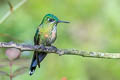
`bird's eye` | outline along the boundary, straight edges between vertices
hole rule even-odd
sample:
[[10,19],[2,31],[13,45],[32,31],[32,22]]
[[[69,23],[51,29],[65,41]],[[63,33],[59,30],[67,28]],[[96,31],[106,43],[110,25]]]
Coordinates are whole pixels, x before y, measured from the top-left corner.
[[49,23],[50,22],[53,22],[55,20],[53,19],[48,18]]

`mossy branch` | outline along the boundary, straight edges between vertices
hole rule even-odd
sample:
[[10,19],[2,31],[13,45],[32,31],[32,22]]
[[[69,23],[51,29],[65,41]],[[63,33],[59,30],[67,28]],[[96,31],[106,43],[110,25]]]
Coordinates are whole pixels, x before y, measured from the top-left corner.
[[91,52],[79,50],[71,49],[72,50],[68,49],[60,49],[53,46],[44,46],[44,49],[42,45],[36,45],[36,46],[24,44],[17,44],[13,42],[7,42],[9,43],[5,42],[0,42],[0,48],[16,48],[20,50],[21,51],[40,51],[49,53],[53,53],[61,55],[74,55],[86,57],[96,58],[100,58],[113,59],[120,59],[120,53],[110,53],[96,52]]

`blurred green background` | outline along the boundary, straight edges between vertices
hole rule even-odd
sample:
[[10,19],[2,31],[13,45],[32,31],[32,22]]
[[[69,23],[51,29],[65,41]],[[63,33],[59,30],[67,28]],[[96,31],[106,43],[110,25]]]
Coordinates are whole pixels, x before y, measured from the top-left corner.
[[[0,25],[0,41],[3,42],[13,41],[19,43],[33,44],[33,39],[36,29],[40,23],[44,15],[48,13],[51,13],[57,16],[59,19],[69,21],[72,23],[68,24],[59,24],[57,28],[58,30],[58,36],[56,41],[54,44],[56,47],[61,48],[76,49],[89,51],[108,52],[120,52],[120,0],[28,0],[28,1],[15,11],[13,11],[11,15],[1,24]],[[29,76],[28,71],[29,73],[29,68],[28,68],[26,73],[22,75],[20,75],[14,78],[14,80],[64,80],[61,78],[66,78],[66,80],[120,80],[120,60],[116,59],[115,60],[111,59],[103,59],[91,58],[76,56],[59,56],[55,54],[48,54],[48,55],[41,64],[41,69],[37,68],[34,74],[35,75]],[[0,18],[9,10],[9,6],[5,0],[0,0]],[[23,52],[21,58],[26,58],[28,59],[24,65],[29,66],[31,62],[33,52]],[[2,49],[0,49],[0,53],[1,59],[6,58],[5,54],[4,56],[5,51]],[[22,0],[10,0],[13,5],[13,7],[18,4],[17,3]],[[9,79],[2,76],[1,75],[0,80],[6,80]],[[9,68],[3,68],[1,69],[9,72]],[[23,64],[24,60],[23,62],[22,60],[21,65]],[[14,68],[18,67],[20,66],[16,66]]]

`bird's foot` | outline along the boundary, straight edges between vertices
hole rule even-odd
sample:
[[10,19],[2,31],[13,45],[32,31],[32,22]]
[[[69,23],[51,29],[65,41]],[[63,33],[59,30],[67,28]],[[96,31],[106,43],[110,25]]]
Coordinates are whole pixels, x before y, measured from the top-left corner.
[[45,47],[42,43],[41,45],[35,45],[36,50],[40,49],[43,50],[45,49]]
[[51,45],[51,47],[56,53],[57,49],[55,46]]
[[45,50],[45,47],[42,43],[39,48],[40,49]]

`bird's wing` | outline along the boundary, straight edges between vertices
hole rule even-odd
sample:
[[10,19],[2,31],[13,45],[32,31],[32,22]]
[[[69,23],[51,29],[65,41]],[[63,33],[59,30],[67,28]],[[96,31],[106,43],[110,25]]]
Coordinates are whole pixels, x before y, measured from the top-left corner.
[[[40,28],[37,28],[34,38],[34,45],[39,45],[40,38],[39,29]],[[40,64],[38,55],[38,51],[34,51],[34,53],[33,58],[34,56],[36,60],[37,58],[37,64],[40,69]]]
[[[28,74],[32,75],[35,70],[37,65],[38,65],[39,69],[40,67],[40,62],[44,59],[47,54],[48,53],[42,52],[34,51],[34,53],[32,61],[30,68],[30,73]],[[40,45],[40,39],[39,28],[38,28],[35,34],[34,39],[34,45]]]
[[[39,68],[40,66],[38,55],[38,53],[39,52],[35,51],[34,52],[31,64],[30,69],[30,73],[28,74],[32,75],[35,70],[37,65],[38,65]],[[39,40],[40,36],[38,35],[39,33],[39,28],[37,28],[34,38],[34,45],[39,45]],[[36,61],[37,59],[37,63]]]

